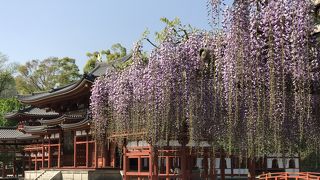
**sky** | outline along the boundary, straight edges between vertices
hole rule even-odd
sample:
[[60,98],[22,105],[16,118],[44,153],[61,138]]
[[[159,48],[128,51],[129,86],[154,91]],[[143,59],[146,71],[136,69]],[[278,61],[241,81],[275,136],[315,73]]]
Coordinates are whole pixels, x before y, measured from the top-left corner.
[[42,60],[48,57],[70,57],[75,59],[81,71],[87,59],[86,53],[110,48],[112,44],[120,43],[128,49],[131,49],[134,43],[138,40],[145,29],[148,28],[151,33],[161,30],[165,26],[160,21],[161,16],[170,19],[179,17],[183,24],[190,24],[198,28],[210,30],[209,20],[207,13],[207,0],[118,0],[2,0],[0,3],[0,52],[8,57],[10,62],[16,62],[22,64],[29,60],[38,59]]

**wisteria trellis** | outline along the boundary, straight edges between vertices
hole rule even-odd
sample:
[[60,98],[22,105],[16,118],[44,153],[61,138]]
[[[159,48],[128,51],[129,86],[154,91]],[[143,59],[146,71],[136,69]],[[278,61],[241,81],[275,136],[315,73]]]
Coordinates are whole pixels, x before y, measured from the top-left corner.
[[[214,21],[218,27],[222,24],[221,28],[215,28],[213,32],[198,32],[189,35],[185,41],[178,42],[174,36],[169,34],[167,39],[157,48],[150,55],[148,63],[144,62],[140,53],[140,43],[136,46],[133,56],[133,65],[123,70],[109,68],[105,76],[101,77],[95,81],[91,98],[91,108],[93,115],[93,129],[98,140],[102,140],[106,137],[116,134],[137,134],[126,138],[135,138],[142,137],[154,146],[158,146],[160,141],[178,140],[182,145],[186,145],[189,141],[199,142],[206,139],[213,147],[222,147],[228,152],[245,153],[250,156],[272,152],[288,152],[292,153],[313,150],[319,147],[320,128],[318,88],[319,77],[318,73],[319,49],[312,35],[314,27],[314,21],[312,13],[313,3],[308,0],[236,0],[232,7],[222,12],[220,8],[224,6],[224,0],[213,0],[209,2]],[[217,17],[221,17],[222,21],[217,24]]]

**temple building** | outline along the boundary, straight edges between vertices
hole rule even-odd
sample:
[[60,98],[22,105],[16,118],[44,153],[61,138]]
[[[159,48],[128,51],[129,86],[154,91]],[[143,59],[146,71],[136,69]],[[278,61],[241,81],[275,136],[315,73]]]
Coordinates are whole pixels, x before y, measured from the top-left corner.
[[[11,162],[2,166],[2,176],[22,176],[26,179],[119,179],[163,179],[168,180],[177,178],[190,179],[214,179],[218,176],[222,179],[231,178],[236,179],[241,178],[247,178],[249,173],[253,176],[266,172],[299,172],[299,156],[281,156],[276,154],[250,159],[233,155],[228,155],[221,150],[217,150],[213,157],[212,148],[205,140],[196,146],[194,142],[188,142],[183,147],[179,141],[173,140],[166,144],[159,144],[161,148],[157,150],[141,138],[137,137],[135,141],[129,140],[130,134],[114,134],[107,138],[105,142],[97,143],[93,137],[91,129],[91,118],[89,107],[92,84],[96,78],[104,74],[109,66],[104,63],[99,63],[96,68],[76,82],[60,88],[55,88],[48,92],[37,93],[17,97],[19,101],[27,106],[23,109],[6,115],[6,119],[19,122],[17,128],[10,128],[0,129],[0,152],[12,154],[8,157]],[[125,140],[123,149],[119,149],[114,140],[120,137]],[[130,56],[120,59],[125,62]],[[140,136],[144,136],[143,132]]]
[[55,88],[48,92],[35,93],[30,95],[19,96],[18,99],[26,107],[18,111],[7,114],[5,118],[10,121],[17,121],[18,125],[17,128],[6,128],[0,129],[0,137],[1,153],[12,153],[10,163],[2,165],[2,177],[13,176],[15,177],[22,176],[26,179],[105,179],[120,178],[119,166],[116,162],[116,147],[112,143],[98,144],[93,138],[90,129],[91,118],[89,110],[90,89],[95,78],[105,73],[106,64],[100,64],[88,74],[84,75],[81,79],[76,82],[63,87]]

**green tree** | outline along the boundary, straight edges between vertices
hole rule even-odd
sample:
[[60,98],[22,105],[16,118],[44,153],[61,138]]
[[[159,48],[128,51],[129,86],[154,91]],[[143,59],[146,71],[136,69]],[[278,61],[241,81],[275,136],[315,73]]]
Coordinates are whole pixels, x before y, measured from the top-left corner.
[[126,56],[127,54],[127,49],[120,44],[121,43],[115,43],[117,44],[113,44],[110,49],[108,49],[100,51],[101,52],[96,51],[92,53],[88,53],[86,54],[89,59],[87,61],[83,69],[84,73],[87,73],[91,71],[95,66],[97,62],[102,62],[102,61],[106,62],[111,63],[115,60]]
[[86,54],[89,59],[87,61],[85,65],[83,71],[85,72],[83,73],[87,73],[90,72],[93,68],[94,70],[94,68],[96,64],[99,60],[98,59],[100,55],[100,53],[96,51],[97,52],[89,53],[89,52]]
[[180,42],[186,39],[188,39],[188,34],[189,34],[195,31],[197,31],[199,30],[195,28],[188,24],[189,25],[183,25],[181,22],[180,18],[177,17],[172,20],[167,19],[169,18],[163,17],[159,19],[161,20],[160,21],[165,24],[165,26],[161,31],[155,32],[155,39],[157,43],[160,43],[164,41],[167,37],[169,33],[174,33],[174,37],[177,39],[175,40]]
[[18,74],[15,79],[18,92],[22,94],[37,92],[42,91],[46,91],[50,89],[58,86],[62,86],[78,80],[80,76],[78,67],[75,63],[74,59],[66,57],[62,58],[51,57],[43,60],[35,60],[29,61],[25,64],[18,67]]
[[16,65],[12,63],[6,63],[8,62],[8,58],[4,54],[0,53],[0,96],[1,98],[6,97],[11,97],[15,95],[16,95],[15,85],[13,75],[16,69]]
[[0,127],[7,126],[15,126],[17,122],[13,121],[9,121],[4,118],[5,114],[6,114],[13,111],[17,110],[22,106],[20,102],[15,98],[0,98]]

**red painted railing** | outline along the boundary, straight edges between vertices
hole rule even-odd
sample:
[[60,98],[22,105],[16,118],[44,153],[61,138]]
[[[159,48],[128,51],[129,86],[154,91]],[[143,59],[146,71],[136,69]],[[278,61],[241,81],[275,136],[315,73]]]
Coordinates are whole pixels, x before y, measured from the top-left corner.
[[320,180],[320,173],[312,172],[281,172],[277,173],[268,173],[260,175],[259,179],[262,180]]

